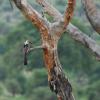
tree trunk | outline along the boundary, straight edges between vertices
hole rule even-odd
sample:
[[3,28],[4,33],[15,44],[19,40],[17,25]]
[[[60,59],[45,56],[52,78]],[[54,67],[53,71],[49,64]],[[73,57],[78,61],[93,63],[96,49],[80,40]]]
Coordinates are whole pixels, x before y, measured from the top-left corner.
[[[48,82],[51,90],[56,93],[58,100],[74,100],[74,98],[72,94],[72,89],[71,85],[68,80],[65,76],[63,72],[62,67],[60,64],[58,57],[57,48],[58,42],[62,34],[62,33],[66,31],[66,28],[70,21],[73,15],[75,3],[75,0],[68,0],[68,5],[67,9],[66,9],[63,17],[56,22],[52,23],[50,23],[45,19],[42,17],[40,13],[39,13],[28,4],[26,0],[13,0],[16,5],[20,10],[31,22],[37,26],[39,30],[40,30],[42,43],[44,56],[45,65],[47,69],[48,73]],[[39,2],[45,2],[45,0],[36,0]]]
[[58,100],[74,100],[72,93],[72,89],[71,85],[68,80],[69,79],[66,79],[61,66],[59,60],[57,50],[57,45],[58,43],[57,38],[56,38],[52,36],[48,35],[48,37],[47,41],[45,41],[46,44],[44,50],[43,49],[44,53],[44,58],[45,64],[47,68],[48,72],[48,80],[50,89],[57,94]]
[[[36,0],[44,9],[47,13],[53,17],[56,22],[52,23],[49,23],[48,20],[44,19],[42,15],[39,13],[32,7],[28,4],[26,0],[12,0],[19,9],[27,18],[29,20],[38,27],[39,31],[40,30],[42,42],[41,46],[35,48],[43,48],[44,58],[45,63],[48,73],[48,82],[51,90],[57,94],[58,100],[74,100],[74,98],[72,94],[72,89],[71,85],[68,80],[65,76],[64,74],[58,58],[57,48],[58,42],[63,32],[67,31],[71,36],[74,40],[76,40],[80,42],[91,50],[100,61],[100,48],[96,43],[96,42],[89,37],[83,33],[77,28],[71,24],[69,24],[70,21],[73,15],[75,3],[75,0],[68,0],[68,6],[66,10],[65,11],[64,15],[61,15],[58,10],[57,10],[45,0]],[[92,20],[89,14],[89,19],[91,19],[91,23],[94,23],[94,27],[96,25],[97,32],[100,30],[98,22],[97,24],[95,23],[100,21],[98,19],[93,22],[93,18]],[[97,14],[96,14],[97,18],[100,18],[100,17],[97,16]],[[69,25],[67,29],[67,27],[68,23]],[[92,17],[95,18],[95,16]],[[85,1],[87,0],[82,0]],[[84,5],[86,4],[85,2]],[[95,30],[95,27],[94,28]]]

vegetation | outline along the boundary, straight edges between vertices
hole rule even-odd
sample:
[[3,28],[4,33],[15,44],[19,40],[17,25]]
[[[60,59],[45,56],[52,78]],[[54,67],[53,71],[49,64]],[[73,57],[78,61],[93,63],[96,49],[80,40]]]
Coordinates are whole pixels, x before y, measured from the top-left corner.
[[[32,41],[33,45],[39,45],[41,42],[39,33],[35,26],[34,27],[25,19],[24,18],[16,8],[12,9],[10,5],[8,0],[4,0],[0,1],[0,11],[1,15],[0,22],[0,100],[41,100],[41,98],[44,100],[54,100],[56,99],[54,95],[49,89],[47,81],[47,73],[45,68],[44,65],[42,54],[42,50],[35,51],[31,53],[32,54],[28,56],[28,65],[26,66],[23,65],[23,44],[26,39],[28,39]],[[96,61],[95,59],[89,50],[80,44],[73,40],[70,36],[65,33],[64,34],[59,43],[59,57],[65,73],[69,78],[72,85],[76,100],[99,100],[100,88],[100,62]],[[77,1],[79,2],[76,6],[75,15],[72,21],[73,24],[80,28],[80,30],[81,30],[86,33],[93,38],[99,43],[100,41],[100,35],[99,37],[97,33],[95,33],[86,19],[83,10],[80,0]],[[63,14],[63,7],[65,7],[65,0],[51,0],[51,3],[56,6],[56,8],[60,10]],[[39,11],[39,6],[35,5],[32,6],[36,7]],[[100,2],[100,0],[95,0],[96,3]],[[30,0],[31,3],[35,2],[32,0]],[[100,7],[100,5],[97,6]],[[52,18],[49,19],[52,20]]]

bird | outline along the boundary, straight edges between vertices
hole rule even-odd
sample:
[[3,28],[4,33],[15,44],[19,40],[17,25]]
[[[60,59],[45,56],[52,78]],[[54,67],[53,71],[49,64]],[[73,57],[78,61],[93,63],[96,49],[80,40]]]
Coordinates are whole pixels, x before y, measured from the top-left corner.
[[27,39],[24,43],[24,65],[27,65],[27,56],[29,49],[29,41]]

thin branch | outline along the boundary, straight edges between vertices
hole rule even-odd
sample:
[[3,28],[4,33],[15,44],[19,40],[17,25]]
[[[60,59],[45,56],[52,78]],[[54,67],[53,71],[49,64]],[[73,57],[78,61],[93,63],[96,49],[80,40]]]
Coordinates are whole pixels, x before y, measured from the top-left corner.
[[[49,4],[49,3],[44,0],[36,0],[36,2],[40,4],[43,8],[45,12],[46,12],[53,17],[54,17],[55,22],[56,21],[60,21],[59,20],[62,16],[59,12],[59,11],[55,9],[52,11],[53,7],[53,6]],[[56,16],[56,14],[57,14],[57,15]]]
[[37,49],[42,49],[46,47],[42,45],[39,46],[36,46],[32,48],[29,48],[28,52],[30,52]]
[[[82,32],[75,26],[70,23],[66,29],[66,30],[71,37],[75,40],[81,43],[85,46],[89,48],[94,55],[96,56],[97,60],[100,60],[100,47],[96,42],[96,41],[89,37],[89,36]],[[57,9],[52,6],[52,8],[50,4],[47,3],[49,2],[44,1],[47,2],[45,3],[49,5],[48,6],[47,8],[44,4],[44,2],[41,3],[45,6],[45,10],[49,13],[48,14],[52,16],[53,13],[52,12],[56,10],[56,14],[53,15],[53,16],[55,19],[58,15],[61,20],[62,18],[62,17],[61,13],[57,11]],[[53,24],[59,24],[57,22]],[[58,25],[55,25],[51,27],[57,26]],[[50,9],[50,13],[49,10],[48,9]],[[56,30],[55,28],[57,27],[53,28]],[[43,1],[45,0],[40,0]]]

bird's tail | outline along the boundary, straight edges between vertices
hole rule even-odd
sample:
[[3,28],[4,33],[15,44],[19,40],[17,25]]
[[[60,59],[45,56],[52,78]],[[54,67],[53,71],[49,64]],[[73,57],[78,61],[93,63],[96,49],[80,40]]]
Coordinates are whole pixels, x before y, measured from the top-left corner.
[[24,56],[24,65],[27,65],[27,53],[25,53]]

